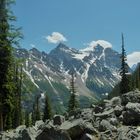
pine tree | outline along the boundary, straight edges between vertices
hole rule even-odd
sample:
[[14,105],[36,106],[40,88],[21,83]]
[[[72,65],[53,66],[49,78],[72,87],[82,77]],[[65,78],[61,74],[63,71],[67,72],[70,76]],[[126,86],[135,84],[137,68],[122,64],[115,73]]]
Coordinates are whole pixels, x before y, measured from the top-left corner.
[[[8,40],[8,35],[10,27],[10,26],[8,23],[8,16],[7,5],[7,1],[5,0],[1,0],[0,3],[0,69],[1,67],[0,72],[0,95],[1,103],[0,112],[1,120],[0,122],[3,124],[0,124],[0,130],[6,129],[10,129],[11,125],[9,120],[11,120],[10,116],[7,115],[11,115],[12,107],[11,100],[10,100],[12,96],[11,96],[13,88],[12,86],[13,86],[11,82],[11,74],[10,69],[12,62],[12,54],[11,43],[9,39]],[[8,126],[5,125],[9,124],[8,125]]]
[[74,79],[74,75],[72,72],[71,76],[70,87],[70,92],[71,94],[68,105],[68,112],[74,111],[77,107],[78,109],[78,102],[76,98],[76,94],[75,96],[76,92],[75,83]]
[[21,107],[22,109],[21,104],[21,97],[22,81],[22,76],[23,74],[22,65],[17,62],[15,62],[15,75],[14,79],[15,85],[15,91],[14,102],[13,117],[13,128],[15,128],[22,124],[22,113],[21,109],[22,111]]
[[127,61],[126,54],[124,47],[124,38],[122,33],[122,47],[121,62],[121,69],[120,73],[121,77],[120,89],[121,95],[129,91],[130,91],[130,84],[129,79],[127,75],[128,71],[128,66],[126,62]]
[[40,112],[39,99],[41,97],[37,96],[36,99],[36,103],[35,114],[35,118],[36,122],[38,120],[40,120],[41,114],[40,116]]
[[16,36],[17,37],[19,36],[19,32],[13,25],[9,24],[11,21],[15,20],[15,17],[12,15],[10,14],[13,12],[9,11],[9,5],[11,4],[11,0],[0,0],[0,69],[0,92],[0,132],[1,130],[10,129],[12,125],[11,119],[12,121],[12,114],[14,106],[13,101],[14,94],[15,84],[13,81],[13,68],[12,70],[13,60],[12,49],[13,45],[17,44]]
[[30,125],[30,115],[28,111],[26,111],[25,116],[25,123],[26,127],[29,127]]
[[46,94],[45,99],[45,103],[44,114],[43,119],[44,123],[47,119],[51,119],[52,114],[51,109],[50,102],[48,96]]
[[36,120],[35,113],[35,104],[33,104],[32,112],[31,117],[32,125],[35,125]]

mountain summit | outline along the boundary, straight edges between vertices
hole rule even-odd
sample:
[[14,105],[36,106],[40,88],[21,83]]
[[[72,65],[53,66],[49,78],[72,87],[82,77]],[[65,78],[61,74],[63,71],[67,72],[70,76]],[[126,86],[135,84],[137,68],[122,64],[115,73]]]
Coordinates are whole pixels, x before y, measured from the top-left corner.
[[[111,44],[105,41],[98,41],[90,43],[93,44],[82,50],[77,50],[73,48],[70,48],[64,44],[61,43],[54,49],[48,54],[41,52],[35,48],[28,51],[24,49],[16,49],[16,56],[20,58],[25,58],[24,67],[24,71],[27,76],[24,84],[24,88],[26,89],[26,93],[28,92],[36,94],[40,93],[43,98],[43,94],[47,94],[50,96],[51,100],[56,102],[56,104],[59,104],[60,108],[66,107],[70,95],[69,90],[69,85],[71,74],[74,72],[76,76],[76,80],[77,94],[80,100],[81,106],[89,106],[91,102],[96,101],[96,97],[101,97],[107,95],[112,89],[115,85],[120,79],[119,73],[120,65],[120,54],[112,49]],[[57,105],[54,107],[59,110]]]

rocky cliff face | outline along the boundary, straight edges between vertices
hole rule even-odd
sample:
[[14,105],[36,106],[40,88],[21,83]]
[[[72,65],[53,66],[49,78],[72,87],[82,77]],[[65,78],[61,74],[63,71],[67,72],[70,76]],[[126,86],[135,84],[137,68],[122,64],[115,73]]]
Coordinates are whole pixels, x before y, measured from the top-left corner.
[[23,84],[23,89],[24,95],[28,95],[29,92],[32,99],[34,95],[38,94],[43,97],[47,93],[51,99],[51,101],[56,103],[54,107],[56,111],[64,110],[67,105],[68,100],[70,95],[69,90],[70,75],[73,71],[76,75],[75,81],[77,89],[77,94],[79,98],[82,107],[89,106],[91,103],[96,101],[97,97],[102,97],[107,95],[111,91],[114,86],[120,79],[119,75],[120,63],[120,54],[112,49],[110,45],[103,42],[99,42],[91,46],[90,46],[82,50],[78,50],[70,48],[65,45],[61,43],[54,49],[48,54],[44,52],[40,52],[40,51],[34,48],[28,51],[25,49],[17,49],[15,52],[16,57],[24,59],[24,69],[25,76]]
[[92,107],[90,108],[82,109],[78,109],[64,116],[59,115],[55,115],[52,120],[46,120],[46,122],[38,121],[34,126],[27,128],[25,127],[27,126],[19,126],[16,130],[12,130],[8,132],[1,132],[0,135],[0,139],[3,140],[23,140],[21,139],[28,140],[63,140],[139,140],[140,138],[140,91],[136,90],[130,92],[123,95],[122,98],[118,97],[115,97],[110,100],[105,100],[100,104],[96,105],[92,105]]

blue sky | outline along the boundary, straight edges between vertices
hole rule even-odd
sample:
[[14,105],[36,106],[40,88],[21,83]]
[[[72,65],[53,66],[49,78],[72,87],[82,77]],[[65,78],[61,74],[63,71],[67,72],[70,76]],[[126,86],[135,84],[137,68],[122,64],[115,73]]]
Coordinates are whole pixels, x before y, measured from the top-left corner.
[[125,42],[125,48],[128,54],[136,51],[140,51],[140,0],[17,0],[16,5],[13,6],[14,13],[17,18],[17,23],[16,21],[17,26],[22,27],[22,31],[24,35],[24,39],[21,42],[21,46],[29,49],[30,48],[35,45],[38,49],[43,50],[48,52],[52,49],[56,47],[57,44],[51,43],[46,39],[49,35],[51,37],[52,33],[56,32],[60,33],[62,41],[68,40],[64,43],[71,47],[80,49],[86,47],[84,44],[90,43],[92,41],[101,40],[105,40],[111,43],[116,51],[121,51],[121,33],[124,32]]

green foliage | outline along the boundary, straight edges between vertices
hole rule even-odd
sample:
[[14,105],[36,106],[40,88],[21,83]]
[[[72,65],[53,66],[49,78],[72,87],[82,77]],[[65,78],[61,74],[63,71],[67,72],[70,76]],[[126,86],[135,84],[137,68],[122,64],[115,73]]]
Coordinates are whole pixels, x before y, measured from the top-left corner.
[[11,114],[13,113],[9,112],[6,116],[5,129],[7,130],[12,129],[12,118]]
[[30,115],[28,111],[26,111],[25,116],[25,123],[26,127],[29,127],[31,124]]
[[10,14],[13,13],[9,10],[11,2],[10,0],[1,0],[0,3],[0,69],[0,93],[0,120],[0,130],[4,130],[9,129],[12,127],[12,118],[13,114],[12,113],[14,108],[14,104],[15,100],[14,101],[15,93],[14,95],[16,85],[15,84],[13,80],[14,75],[13,71],[13,63],[14,61],[12,52],[12,48],[13,46],[18,44],[18,42],[17,38],[20,34],[17,28],[16,30],[14,26],[9,24],[11,21],[15,20],[15,17]]
[[68,112],[75,110],[77,107],[78,109],[79,104],[76,98],[76,94],[75,96],[76,92],[74,78],[74,74],[72,73],[71,77],[70,86],[70,90],[71,94],[68,105]]
[[36,120],[35,113],[35,104],[33,104],[33,107],[31,115],[31,119],[32,125],[35,125]]
[[80,108],[87,108],[91,106],[91,104],[95,104],[96,101],[97,103],[97,100],[94,100],[91,98],[83,96],[79,96],[79,104]]
[[51,119],[52,115],[50,103],[48,96],[46,94],[45,99],[45,103],[44,114],[43,119],[44,123],[46,121],[44,120]]
[[[140,65],[138,65],[136,69],[131,75],[127,75],[127,76],[129,83],[130,86],[128,91],[135,90],[136,88],[140,90]],[[120,94],[120,86],[121,88],[120,84],[122,83],[118,83],[114,88],[110,94],[109,93],[109,98],[111,98],[115,96],[119,96]]]
[[41,119],[40,108],[39,101],[39,97],[36,97],[35,110],[35,119],[36,121]]
[[126,62],[127,61],[126,54],[124,47],[124,38],[122,33],[122,48],[121,63],[121,68],[120,73],[121,77],[120,90],[121,94],[128,93],[126,92],[130,91],[130,83],[129,79],[127,75],[128,71],[128,66]]
[[76,99],[76,95],[73,93],[72,93],[69,101],[68,108],[68,112],[75,110],[77,108],[78,108],[79,105],[77,100]]

